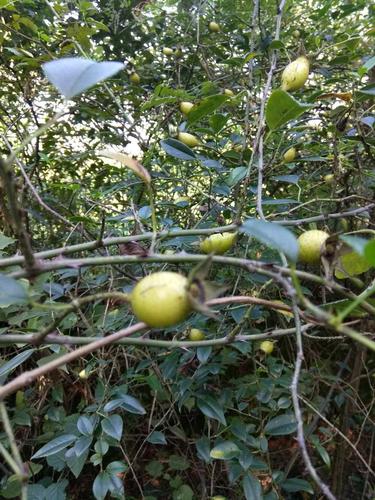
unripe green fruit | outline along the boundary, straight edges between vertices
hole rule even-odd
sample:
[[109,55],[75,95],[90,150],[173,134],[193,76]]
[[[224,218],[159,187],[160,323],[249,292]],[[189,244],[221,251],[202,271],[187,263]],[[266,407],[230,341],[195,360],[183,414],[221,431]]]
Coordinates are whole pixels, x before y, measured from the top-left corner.
[[286,163],[293,162],[296,157],[297,153],[296,149],[293,147],[289,149],[288,149],[283,156],[283,158]]
[[145,322],[149,327],[161,328],[176,325],[185,319],[191,311],[191,307],[188,295],[188,279],[180,274],[173,272],[158,272],[149,275],[140,280],[133,290],[130,296],[130,301],[133,312],[138,320]]
[[332,174],[328,174],[324,176],[324,182],[329,185],[333,184],[334,182],[334,175]]
[[318,230],[309,230],[300,235],[298,239],[299,245],[299,260],[304,263],[311,264],[316,264],[320,262],[322,245],[323,245],[329,236],[329,234],[324,231]]
[[172,48],[166,47],[163,48],[163,53],[164,55],[169,56],[173,55],[174,52]]
[[220,25],[217,23],[213,21],[211,21],[208,26],[209,30],[212,32],[219,32],[220,30]]
[[230,89],[226,89],[228,88],[224,89],[224,94],[229,96],[232,97],[234,96],[234,92]]
[[271,341],[263,341],[258,348],[266,354],[270,354],[273,352],[274,348],[274,343]]
[[194,147],[200,144],[200,140],[195,136],[189,133],[183,132],[179,132],[178,135],[178,140],[179,140],[186,145],[190,147]]
[[190,102],[186,101],[182,102],[181,101],[179,108],[180,106],[180,110],[183,114],[187,115],[191,110],[194,106],[194,104]]
[[217,233],[219,234],[214,234],[210,236],[204,240],[200,243],[200,249],[205,253],[209,253],[222,254],[229,250],[234,244],[237,236],[236,233]]
[[192,328],[189,333],[189,339],[192,341],[200,341],[205,339],[205,335],[204,332],[198,329],[194,328]]
[[301,88],[305,83],[308,77],[309,73],[309,61],[305,56],[301,56],[287,65],[282,74],[282,83],[281,87],[283,91],[297,90]]
[[130,76],[129,78],[132,83],[136,85],[138,85],[139,84],[141,80],[139,75],[135,72],[133,72]]

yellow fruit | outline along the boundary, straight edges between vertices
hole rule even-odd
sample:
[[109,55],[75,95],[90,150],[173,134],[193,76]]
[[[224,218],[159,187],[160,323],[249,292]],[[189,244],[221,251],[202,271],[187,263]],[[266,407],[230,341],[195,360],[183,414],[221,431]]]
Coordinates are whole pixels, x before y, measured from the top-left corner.
[[219,32],[220,30],[220,25],[217,23],[213,21],[211,21],[208,26],[209,30],[212,32]]
[[180,197],[174,200],[174,204],[184,203],[184,208],[188,205],[186,204],[190,204],[190,198],[185,196],[181,197]]
[[132,83],[136,85],[138,85],[139,84],[141,80],[139,75],[135,72],[131,73],[131,74],[129,78]]
[[288,163],[291,162],[293,162],[296,157],[297,153],[296,149],[293,147],[289,149],[288,149],[283,156],[284,161]]
[[158,272],[149,275],[139,281],[133,290],[130,296],[130,301],[133,312],[139,320],[145,322],[148,326],[158,328],[167,327],[178,324],[186,318],[191,310],[188,294],[188,279],[180,274],[172,272]]
[[281,88],[285,91],[293,90],[297,90],[301,88],[305,83],[308,77],[309,73],[309,61],[305,56],[301,56],[287,65],[282,74],[282,83]]
[[183,132],[179,132],[178,135],[178,140],[179,140],[186,145],[190,147],[194,147],[200,144],[200,140],[195,136],[189,133]]
[[200,249],[205,253],[209,253],[222,254],[229,250],[234,244],[236,240],[236,233],[217,233],[219,234],[214,234],[210,236],[204,240],[200,243]]
[[274,348],[274,343],[271,341],[263,341],[258,348],[266,354],[270,354],[273,352]]
[[234,96],[234,92],[230,89],[224,89],[224,94],[229,96],[232,97]]
[[211,500],[226,500],[226,497],[225,497],[221,495],[217,495],[212,497],[211,496]]
[[192,328],[189,333],[189,339],[192,341],[200,341],[205,339],[205,335],[204,332],[198,329],[194,328]]
[[322,245],[323,245],[329,236],[329,234],[324,231],[318,230],[309,230],[300,235],[298,239],[299,245],[299,261],[310,264],[316,264],[320,262],[321,252]]
[[164,55],[169,56],[173,55],[174,52],[172,48],[166,47],[163,48],[163,53]]
[[175,57],[178,58],[182,57],[183,53],[182,49],[181,48],[177,48],[174,53]]
[[83,380],[88,378],[89,376],[88,371],[87,373],[86,369],[84,369],[80,371],[78,375],[79,377],[79,378],[83,379]]
[[333,184],[334,180],[334,175],[332,174],[328,174],[324,176],[324,182],[329,185]]
[[294,30],[293,33],[292,33],[295,38],[300,38],[301,33],[300,32],[299,30]]
[[181,112],[186,115],[190,112],[194,105],[193,103],[189,102],[185,101],[187,102],[181,102],[179,107]]

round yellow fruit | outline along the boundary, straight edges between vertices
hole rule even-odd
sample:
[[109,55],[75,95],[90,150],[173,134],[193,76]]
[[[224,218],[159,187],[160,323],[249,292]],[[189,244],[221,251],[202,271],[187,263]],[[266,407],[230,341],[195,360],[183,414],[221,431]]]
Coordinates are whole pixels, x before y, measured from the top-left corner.
[[200,140],[195,136],[189,133],[183,132],[179,132],[178,135],[178,140],[179,140],[186,145],[190,147],[194,147],[200,144]]
[[138,319],[151,327],[160,328],[172,326],[178,324],[186,318],[190,312],[191,308],[188,296],[188,279],[180,274],[172,272],[158,272],[149,275],[140,280],[134,288],[130,296],[130,302],[134,314]]
[[287,150],[283,156],[283,158],[286,163],[293,162],[295,159],[297,155],[297,153],[296,148],[292,147]]
[[217,495],[212,497],[211,496],[211,500],[226,500],[226,497],[225,497],[221,495]]
[[318,230],[309,230],[300,235],[298,239],[299,245],[299,261],[309,264],[316,264],[320,262],[321,252],[322,245],[323,245],[329,236],[329,234],[324,231]]
[[192,341],[200,341],[205,339],[205,335],[204,332],[198,329],[194,328],[192,328],[189,333],[189,339]]
[[294,30],[292,34],[293,34],[294,37],[298,39],[299,37],[300,39],[301,34],[299,30]]
[[131,74],[129,78],[132,83],[136,85],[138,85],[139,84],[141,80],[139,75],[135,72],[131,73]]
[[185,101],[186,102],[181,102],[179,107],[181,112],[186,115],[190,112],[194,105],[193,103]]
[[282,83],[281,87],[283,91],[296,90],[301,89],[307,80],[309,73],[309,61],[305,56],[301,56],[287,65],[284,70],[282,74]]
[[258,348],[266,354],[270,354],[273,352],[274,348],[274,343],[271,341],[263,341]]
[[236,240],[236,233],[217,233],[219,234],[214,234],[205,239],[206,240],[201,241],[200,246],[201,251],[207,254],[212,253],[218,254],[222,254],[229,250],[234,244]]
[[88,379],[89,375],[89,374],[86,369],[84,369],[80,371],[78,375],[80,377],[78,378],[84,379],[82,380]]
[[224,89],[224,94],[228,96],[232,97],[234,96],[234,92],[230,89],[226,89],[228,88]]
[[163,53],[164,55],[169,56],[173,55],[174,52],[172,48],[166,47],[163,48]]
[[329,185],[333,184],[334,182],[334,174],[328,174],[324,176],[324,182]]
[[220,30],[220,25],[217,23],[213,21],[211,21],[208,26],[209,30],[212,32],[219,32]]

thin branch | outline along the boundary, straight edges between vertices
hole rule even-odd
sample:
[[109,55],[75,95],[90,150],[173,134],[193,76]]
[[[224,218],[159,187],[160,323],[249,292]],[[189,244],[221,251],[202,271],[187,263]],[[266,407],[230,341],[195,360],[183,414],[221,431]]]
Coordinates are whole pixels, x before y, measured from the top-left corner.
[[22,221],[22,211],[18,203],[18,199],[12,167],[2,159],[0,157],[0,174],[2,178],[6,194],[7,194],[7,200],[12,221],[13,229],[18,238],[21,250],[23,254],[28,277],[29,276],[33,276],[38,267],[31,246],[30,237]]
[[296,356],[295,367],[291,386],[290,386],[292,397],[295,415],[297,422],[297,438],[304,462],[310,475],[320,489],[329,500],[336,500],[336,498],[331,492],[329,488],[320,478],[311,461],[307,448],[304,435],[303,420],[301,409],[299,405],[298,386],[302,363],[304,358],[302,338],[301,325],[298,308],[295,295],[292,297],[293,305],[293,311],[295,320],[297,352]]

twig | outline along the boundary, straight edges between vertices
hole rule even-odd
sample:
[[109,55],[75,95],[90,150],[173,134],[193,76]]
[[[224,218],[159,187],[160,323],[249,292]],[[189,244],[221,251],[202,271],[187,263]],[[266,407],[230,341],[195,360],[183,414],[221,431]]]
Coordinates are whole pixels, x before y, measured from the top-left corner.
[[8,200],[9,211],[11,215],[14,230],[19,240],[20,247],[24,257],[26,270],[28,276],[33,276],[37,270],[38,267],[35,260],[32,249],[29,235],[27,232],[22,220],[22,212],[20,207],[19,207],[17,194],[11,165],[0,158],[0,174],[3,180],[5,190]]
[[303,420],[301,409],[299,405],[298,385],[302,364],[304,358],[300,318],[296,298],[295,296],[292,297],[293,307],[293,312],[295,320],[297,352],[296,356],[295,367],[291,386],[290,386],[292,397],[295,415],[297,422],[297,438],[304,462],[311,477],[329,500],[336,500],[336,498],[331,492],[329,488],[320,478],[311,461],[307,448],[304,435]]
[[88,354],[105,346],[146,328],[145,323],[139,323],[119,331],[111,335],[107,336],[89,344],[76,349],[40,367],[23,373],[11,381],[0,388],[0,401],[9,395],[15,392],[21,388],[32,383],[36,379],[58,368],[63,365]]

